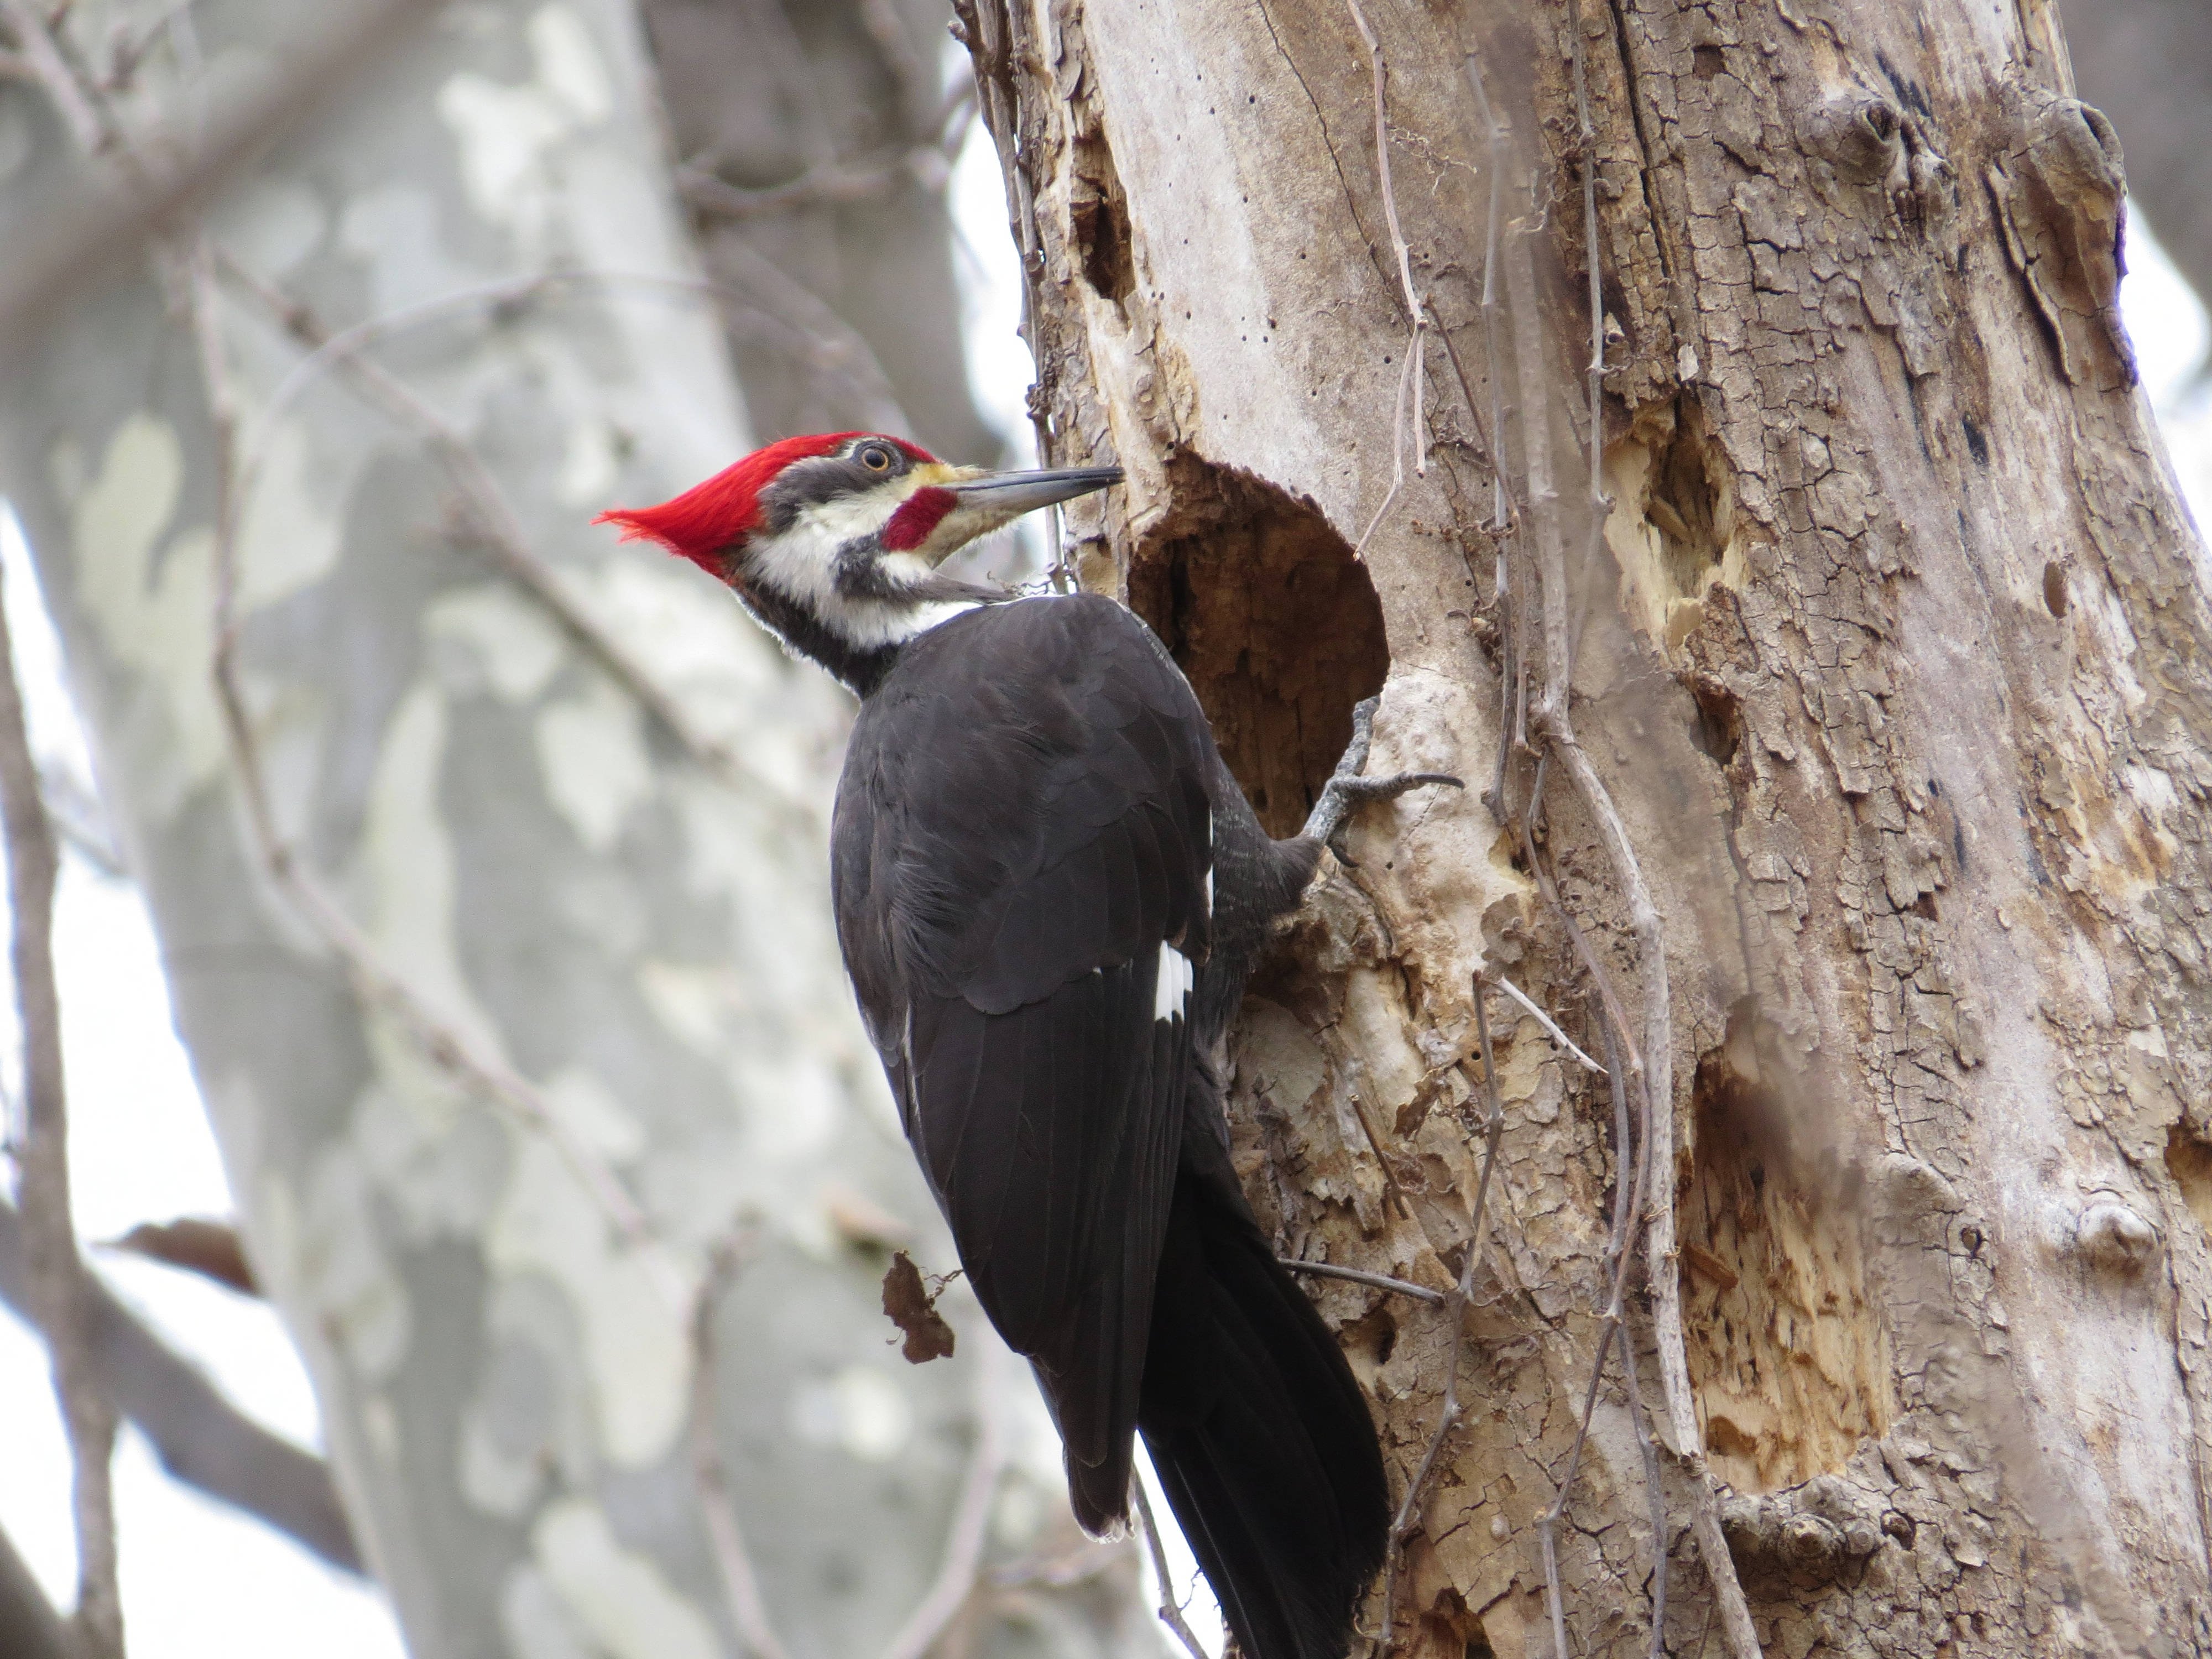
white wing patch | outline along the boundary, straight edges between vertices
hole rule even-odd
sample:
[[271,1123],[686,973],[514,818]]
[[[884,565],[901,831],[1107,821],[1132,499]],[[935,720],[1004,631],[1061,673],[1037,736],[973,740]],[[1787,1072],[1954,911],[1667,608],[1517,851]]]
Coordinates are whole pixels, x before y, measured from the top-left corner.
[[1161,945],[1156,979],[1154,1017],[1156,1022],[1182,1017],[1194,981],[1194,972],[1188,958],[1164,941]]
[[1206,867],[1204,880],[1204,899],[1206,915],[1210,922],[1213,914],[1214,888],[1212,821],[1210,808],[1207,814],[1206,843]]

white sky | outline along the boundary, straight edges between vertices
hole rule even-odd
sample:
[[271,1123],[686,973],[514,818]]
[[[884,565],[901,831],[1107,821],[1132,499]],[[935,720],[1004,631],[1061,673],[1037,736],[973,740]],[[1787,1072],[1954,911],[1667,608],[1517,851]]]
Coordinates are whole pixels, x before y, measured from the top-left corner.
[[[154,937],[135,890],[102,878],[73,854],[64,868],[57,920],[78,1229],[110,1283],[179,1350],[195,1357],[238,1403],[272,1427],[312,1446],[319,1441],[314,1403],[301,1366],[276,1318],[264,1306],[191,1277],[98,1249],[138,1221],[230,1212],[228,1187],[171,1021]],[[123,1595],[130,1649],[142,1659],[400,1659],[398,1638],[380,1594],[331,1570],[276,1534],[167,1479],[143,1440],[126,1430],[117,1462]],[[3,1310],[0,1316],[0,1522],[58,1606],[75,1593],[66,1453],[40,1346]],[[952,198],[964,245],[961,270],[969,288],[970,367],[986,416],[1025,447],[1028,349],[1016,337],[1019,276],[1007,234],[996,158],[978,124],[952,177]],[[2123,301],[2185,490],[2201,523],[2212,505],[2212,398],[2203,373],[2212,331],[2192,295],[2138,225]],[[84,769],[83,744],[60,678],[58,653],[14,520],[0,512],[0,556],[8,615],[40,751]],[[0,1059],[11,1095],[17,1068],[12,991],[0,951]],[[1202,1632],[1219,1626],[1201,1585],[1190,1611]],[[1191,1585],[1188,1552],[1178,1548],[1180,1590]]]

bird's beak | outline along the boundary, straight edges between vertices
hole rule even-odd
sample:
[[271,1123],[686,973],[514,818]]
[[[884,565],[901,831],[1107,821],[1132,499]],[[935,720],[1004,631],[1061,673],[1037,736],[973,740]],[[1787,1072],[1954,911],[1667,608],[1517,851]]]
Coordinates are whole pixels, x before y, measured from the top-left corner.
[[984,514],[993,522],[1002,523],[1034,510],[1091,493],[1122,481],[1123,472],[1120,467],[1090,467],[987,473],[949,483],[963,508]]

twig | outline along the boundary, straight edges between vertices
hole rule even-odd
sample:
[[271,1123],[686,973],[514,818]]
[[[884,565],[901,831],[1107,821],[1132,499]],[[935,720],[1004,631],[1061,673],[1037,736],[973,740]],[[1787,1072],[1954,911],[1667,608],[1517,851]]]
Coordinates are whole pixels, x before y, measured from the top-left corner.
[[[1668,1543],[1664,1498],[1656,1449],[1647,1418],[1632,1333],[1624,1326],[1620,1340],[1631,1424],[1644,1463],[1653,1547],[1651,1639],[1647,1659],[1664,1659],[1663,1639],[1669,1571]],[[1601,1018],[1600,1029],[1607,1050],[1608,1079],[1615,1113],[1616,1195],[1612,1249],[1618,1259],[1629,1249],[1629,1232],[1636,1218],[1636,1209],[1622,1188],[1632,1135],[1620,1047],[1610,1023]],[[1637,1179],[1640,1184],[1649,1180],[1648,1101],[1646,1133],[1638,1139],[1641,1148]]]
[[271,880],[344,965],[362,1003],[393,1019],[434,1064],[553,1145],[621,1240],[634,1249],[674,1304],[681,1303],[648,1218],[612,1170],[549,1107],[538,1090],[497,1059],[479,1053],[458,1025],[441,1016],[388,963],[372,942],[313,878],[276,825],[239,673],[237,505],[234,486],[236,416],[222,341],[215,282],[216,251],[201,238],[188,252],[191,325],[199,352],[215,452],[216,511],[213,671],[218,702],[256,850]]
[[1443,1304],[1452,1337],[1442,1403],[1435,1430],[1391,1524],[1383,1571],[1383,1607],[1373,1653],[1375,1659],[1384,1659],[1394,1645],[1396,1597],[1404,1545],[1414,1524],[1419,1503],[1449,1434],[1463,1412],[1457,1392],[1466,1344],[1465,1310],[1472,1296],[1475,1270],[1482,1253],[1482,1221],[1503,1129],[1503,1109],[1498,1088],[1495,1060],[1483,998],[1484,973],[1478,971],[1473,978],[1473,991],[1489,1111],[1484,1157],[1470,1218],[1470,1229],[1461,1271]]
[[1512,237],[1504,246],[1514,348],[1514,363],[1526,475],[1524,498],[1528,503],[1540,614],[1543,677],[1528,724],[1540,728],[1547,714],[1565,712],[1567,693],[1567,629],[1564,580],[1565,561],[1554,481],[1551,430],[1546,397],[1547,371],[1532,257],[1525,237]]
[[86,1268],[77,1249],[71,1212],[67,1105],[51,928],[59,854],[40,791],[5,619],[0,617],[0,820],[4,822],[12,933],[11,958],[23,1048],[24,1132],[18,1158],[29,1284],[43,1333],[71,1455],[75,1529],[79,1569],[75,1629],[90,1659],[119,1659],[123,1652],[111,1467],[117,1419],[100,1388],[92,1352],[92,1313]]
[[0,0],[0,15],[6,16],[16,41],[9,76],[38,84],[47,92],[79,149],[88,155],[98,155],[108,149],[113,138],[107,119],[66,58],[52,23],[32,0]]
[[895,0],[860,0],[859,9],[862,23],[875,44],[897,88],[900,109],[908,126],[928,119],[936,78],[934,64],[916,47]]
[[[1030,346],[1036,374],[1028,403],[1039,464],[1052,465],[1055,450],[1048,412],[1053,356],[1044,338],[1040,290],[1046,267],[1037,231],[1034,185],[1024,163],[1019,130],[1019,100],[1012,82],[1018,45],[1012,36],[1025,9],[992,0],[951,0],[956,17],[955,38],[969,51],[979,94],[981,112],[998,154],[1010,216],[1010,235],[1020,252],[1023,273],[1023,315],[1018,333]],[[1061,508],[1050,508],[1051,562],[1048,576],[1055,591],[1070,592],[1075,582],[1067,562]]]
[[1410,1222],[1415,1218],[1410,1202],[1396,1179],[1362,1101],[1355,1092],[1351,1097],[1353,1110],[1378,1165],[1388,1196],[1395,1200],[1403,1218]]
[[1394,410],[1393,478],[1390,486],[1355,545],[1354,558],[1358,559],[1401,492],[1404,479],[1407,404],[1410,395],[1415,476],[1425,477],[1425,349],[1427,308],[1416,287],[1411,268],[1410,250],[1401,228],[1395,201],[1390,160],[1387,94],[1387,65],[1379,40],[1358,0],[1344,0],[1370,57],[1379,188],[1410,330]]
[[[400,380],[358,352],[358,346],[334,352],[325,362],[335,364],[389,415],[412,430],[436,455],[472,510],[471,528],[508,577],[540,605],[568,635],[702,767],[761,795],[787,812],[811,819],[808,803],[749,768],[730,745],[700,735],[674,697],[606,629],[549,564],[531,548],[521,524],[489,466],[453,423]],[[293,337],[319,350],[335,338],[301,306],[220,249],[213,257],[234,285],[245,292]],[[246,491],[256,479],[241,466],[234,491],[233,520],[242,519]]]
[[[833,162],[820,166],[781,185],[750,189],[734,185],[696,166],[680,166],[676,172],[676,184],[685,202],[713,219],[732,222],[811,207],[839,204],[883,197],[914,169],[908,153],[902,152],[873,161],[854,164]],[[922,153],[933,157],[939,154],[933,149]]]
[[[371,0],[362,6],[335,9],[335,21],[304,42],[284,42],[269,55],[286,66],[234,103],[180,162],[138,189],[87,206],[13,245],[21,250],[0,275],[0,356],[32,334],[49,307],[80,294],[106,264],[137,250],[145,240],[185,218],[236,170],[306,117],[327,108],[335,95],[442,0]],[[33,0],[5,0],[11,15],[33,12]],[[94,131],[88,149],[99,154],[99,134]]]
[[998,1350],[987,1343],[980,1354],[974,1407],[976,1420],[976,1440],[950,1528],[939,1571],[929,1590],[885,1649],[883,1659],[924,1659],[974,1591],[978,1582],[990,1506],[1004,1472],[1007,1451],[997,1386]]
[[1189,1625],[1176,1597],[1165,1553],[1143,1480],[1133,1470],[1131,1486],[1137,1517],[1145,1537],[1162,1598],[1157,1614],[1179,1640],[1192,1659],[1210,1659],[1208,1652]]
[[[1574,735],[1569,714],[1572,651],[1568,626],[1564,542],[1553,477],[1549,423],[1541,415],[1546,368],[1532,259],[1517,238],[1506,261],[1528,477],[1525,487],[1541,605],[1542,681],[1528,724],[1563,769],[1598,827],[1637,941],[1644,1015],[1639,1043],[1607,975],[1561,904],[1524,821],[1518,836],[1547,903],[1560,915],[1599,992],[1605,1014],[1618,1036],[1647,1122],[1644,1141],[1653,1208],[1646,1248],[1654,1300],[1654,1334],[1669,1427],[1692,1485],[1694,1527],[1733,1659],[1758,1659],[1757,1637],[1720,1527],[1717,1500],[1705,1460],[1686,1372],[1674,1250],[1671,1007],[1662,925],[1615,804]],[[1593,382],[1601,398],[1602,295],[1594,324]],[[1578,83],[1583,76],[1578,18],[1571,44]],[[1585,231],[1594,234],[1587,256],[1595,272],[1598,261],[1590,211],[1585,214]],[[1594,422],[1589,440],[1601,465],[1602,426]],[[1594,204],[1595,179],[1586,173],[1586,201]]]
[[1503,194],[1509,151],[1504,130],[1489,100],[1477,53],[1468,53],[1462,65],[1487,135],[1491,177],[1486,212],[1480,310],[1491,399],[1493,465],[1492,534],[1497,538],[1492,591],[1499,622],[1501,702],[1499,733],[1492,781],[1484,798],[1495,820],[1503,823],[1508,816],[1505,792],[1506,774],[1514,749],[1525,676],[1522,619],[1511,582],[1512,528],[1503,375],[1498,356],[1497,279]]
[[[821,374],[842,376],[848,390],[864,405],[872,405],[872,417],[890,413],[881,406],[890,396],[887,376],[863,341],[841,324],[837,337],[827,338],[777,316],[772,310],[726,283],[684,273],[661,273],[562,267],[522,276],[498,278],[474,283],[400,307],[335,331],[323,331],[295,301],[264,283],[263,288],[284,307],[284,324],[297,340],[312,332],[319,341],[286,374],[256,415],[256,425],[266,433],[311,383],[342,361],[399,334],[472,308],[506,310],[566,287],[631,288],[712,299],[722,307],[726,325],[743,333],[747,321],[766,322],[778,337],[772,343]],[[249,446],[240,466],[240,498],[250,501],[261,469],[260,449]],[[866,374],[853,373],[848,362],[857,362]],[[904,430],[902,416],[889,423]]]
[[734,1507],[715,1426],[716,1352],[713,1328],[714,1310],[741,1266],[739,1246],[726,1239],[715,1245],[693,1304],[690,1322],[692,1377],[689,1431],[690,1459],[701,1511],[732,1620],[741,1641],[755,1659],[789,1659],[770,1624],[756,1573]]
[[[1503,535],[1511,517],[1505,454],[1504,383],[1498,355],[1496,280],[1504,185],[1509,149],[1504,130],[1489,101],[1475,53],[1468,53],[1463,64],[1486,131],[1491,171],[1486,220],[1484,270],[1480,306],[1486,357],[1486,374],[1491,392],[1492,429],[1497,451],[1493,470],[1493,530]],[[1500,601],[1507,596],[1507,568],[1502,551],[1496,575]]]
[[1609,1018],[1616,1019],[1649,1120],[1646,1154],[1656,1173],[1646,1250],[1654,1301],[1654,1331],[1668,1424],[1692,1486],[1695,1529],[1733,1659],[1759,1659],[1756,1633],[1720,1526],[1717,1500],[1706,1465],[1686,1369],[1674,1243],[1671,1060],[1671,1001],[1662,924],[1615,803],[1573,732],[1567,714],[1565,683],[1564,562],[1555,522],[1547,538],[1540,523],[1553,515],[1540,513],[1538,541],[1546,616],[1547,676],[1535,722],[1550,758],[1556,758],[1583,800],[1607,854],[1637,943],[1644,1011],[1640,1053],[1604,975],[1596,978]]
[[[1611,503],[1603,489],[1602,465],[1604,443],[1602,386],[1604,369],[1603,308],[1596,201],[1597,139],[1589,99],[1580,0],[1568,0],[1571,59],[1580,144],[1583,149],[1583,201],[1587,271],[1587,298],[1590,316],[1590,356],[1586,369],[1589,487],[1587,544],[1582,574],[1587,597],[1602,558],[1604,527]],[[1569,675],[1580,629],[1578,625],[1569,639]]]
[[1597,1075],[1606,1075],[1606,1068],[1595,1060],[1567,1036],[1553,1018],[1504,975],[1492,975],[1495,982],[1527,1012],[1536,1018],[1553,1039],[1586,1069]]
[[[276,827],[237,672],[237,533],[240,520],[235,462],[238,419],[217,314],[216,270],[219,257],[211,239],[202,234],[171,250],[184,282],[211,430],[216,503],[214,679],[258,851],[275,883],[345,963],[362,1003],[395,1018],[431,1060],[551,1140],[623,1240],[636,1248],[652,1242],[650,1224],[612,1171],[550,1109],[534,1088],[499,1062],[477,1054],[456,1026],[441,1018],[386,964],[366,937],[307,875]],[[328,44],[325,52],[310,58],[335,79],[386,42],[384,31],[396,27],[404,7],[393,4]],[[276,100],[263,117],[281,126],[299,90],[289,82],[269,96]],[[149,179],[150,172],[118,128],[119,158],[133,180]],[[641,1250],[648,1274],[672,1293],[673,1281],[657,1251]],[[160,193],[143,183],[136,193],[149,202]],[[270,290],[247,281],[264,300]]]
[[[1611,1286],[1580,1420],[1555,1501],[1538,1523],[1546,1569],[1547,1604],[1553,1632],[1557,1659],[1569,1659],[1555,1542],[1556,1528],[1569,1499],[1591,1424],[1608,1353],[1617,1337],[1622,1339],[1624,1365],[1632,1375],[1635,1362],[1624,1338],[1626,1283],[1634,1253],[1634,1221],[1641,1211],[1650,1167],[1648,1100],[1641,1142],[1644,1155],[1636,1161],[1632,1186],[1625,1188],[1617,1182],[1610,1255]],[[1618,1072],[1611,1074],[1614,1086],[1617,1127],[1626,1115]],[[1606,1036],[1609,1055],[1619,1066],[1618,1043],[1609,1031]],[[1618,1146],[1617,1161],[1625,1169],[1631,1149],[1624,1139]],[[1655,1532],[1654,1555],[1664,1556],[1664,1529]],[[1656,1491],[1656,1460],[1647,1460],[1647,1474]]]
[[1278,1257],[1279,1263],[1293,1273],[1340,1279],[1398,1294],[1438,1306],[1447,1299],[1445,1294],[1404,1279],[1358,1269],[1288,1257]]

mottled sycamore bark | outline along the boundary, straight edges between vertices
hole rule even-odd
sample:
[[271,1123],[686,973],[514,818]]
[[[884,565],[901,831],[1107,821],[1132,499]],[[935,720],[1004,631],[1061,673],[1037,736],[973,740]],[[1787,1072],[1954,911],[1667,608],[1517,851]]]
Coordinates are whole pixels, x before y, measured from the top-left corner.
[[[1602,1056],[1595,986],[1535,885],[1531,852],[1632,1011],[1650,986],[1620,875],[1534,708],[1504,793],[1516,822],[1544,776],[1527,844],[1488,810],[1510,646],[1541,676],[1538,558],[1549,536],[1570,549],[1574,728],[1620,811],[1663,926],[1671,1068],[1677,1247],[1652,1272],[1681,1297],[1692,1432],[1667,1426],[1663,1295],[1638,1296],[1629,1327],[1663,1456],[1669,1652],[1725,1651],[1704,1555],[1688,1535],[1702,1453],[1765,1651],[1875,1655],[2212,1652],[2207,1571],[2212,1321],[2212,627],[2202,553],[2178,503],[2113,312],[2121,161],[2107,122],[2078,103],[2050,3],[1582,0],[1595,154],[1577,142],[1567,4],[1364,4],[1386,61],[1391,204],[1383,198],[1371,63],[1348,0],[1012,0],[971,19],[1023,240],[1054,461],[1119,460],[1128,488],[1073,520],[1086,583],[1128,596],[1184,660],[1262,815],[1294,824],[1364,694],[1381,689],[1378,764],[1458,771],[1477,787],[1374,812],[1255,989],[1237,1043],[1234,1127],[1250,1192],[1286,1251],[1444,1286],[1464,1259],[1482,1087],[1469,988],[1477,968],[1510,977]],[[1393,1641],[1420,1656],[1552,1654],[1535,1522],[1554,1501],[1592,1368],[1620,1150],[1609,1094],[1493,989],[1507,1127],[1468,1328],[1474,1400],[1418,1510]],[[1559,1542],[1571,1652],[1647,1651],[1655,1540],[1621,1372],[1607,1375]],[[1430,1439],[1451,1339],[1431,1307],[1355,1285],[1315,1285],[1362,1377],[1401,1483]],[[1583,560],[1584,181],[1595,166],[1604,369],[1602,552]],[[1511,170],[1495,356],[1480,321],[1491,145],[1462,60],[1473,52],[1528,171]],[[1490,459],[1502,447],[1519,517],[1498,603]],[[1408,279],[1432,317],[1419,388],[1405,388]],[[1507,431],[1491,431],[1489,363],[1502,364]]]
[[[256,1272],[302,1346],[359,1538],[417,1655],[700,1659],[743,1652],[761,1614],[793,1659],[884,1653],[927,1605],[977,1654],[1119,1655],[1150,1639],[1133,1603],[1133,1554],[1073,1538],[1050,1432],[1022,1378],[954,1291],[959,1356],[921,1370],[898,1359],[877,1287],[891,1243],[950,1261],[845,988],[830,926],[823,830],[848,705],[686,566],[589,527],[600,507],[660,499],[729,463],[750,439],[720,321],[807,362],[819,317],[788,314],[766,281],[706,293],[670,179],[641,29],[627,0],[454,4],[233,182],[207,221],[82,294],[11,366],[0,426],[0,487],[22,514],[95,747],[103,790],[159,929],[179,1020],[222,1145]],[[131,162],[158,170],[315,11],[267,0],[110,5],[83,0],[62,21],[90,81],[110,81],[119,46],[140,46],[136,73],[105,93],[119,139],[94,166],[40,86],[0,79],[0,247],[42,234],[42,210]],[[702,1463],[718,1467],[763,1607],[726,1595],[731,1532],[702,1521]],[[210,672],[226,553],[246,741],[234,741]],[[691,1303],[706,1285],[716,1388],[695,1426]],[[949,263],[941,216],[926,249],[860,249],[852,261]],[[349,962],[330,918],[301,901],[304,876],[356,933]],[[517,582],[506,543],[545,562],[550,587]],[[589,645],[543,601],[557,590],[603,637]]]

